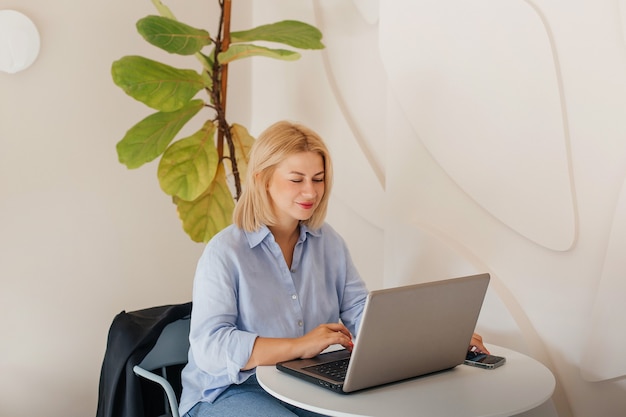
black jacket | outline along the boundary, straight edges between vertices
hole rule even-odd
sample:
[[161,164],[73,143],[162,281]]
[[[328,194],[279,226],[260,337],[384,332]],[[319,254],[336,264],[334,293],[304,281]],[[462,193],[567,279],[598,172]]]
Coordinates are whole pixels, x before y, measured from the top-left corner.
[[[115,317],[109,331],[106,349],[101,371],[99,386],[97,412],[96,417],[144,417],[144,401],[152,399],[144,398],[146,390],[142,390],[140,381],[133,371],[133,367],[141,362],[154,345],[162,330],[167,324],[189,315],[191,311],[191,302],[183,304],[161,306],[127,313],[123,311]],[[156,401],[163,402],[162,393]]]

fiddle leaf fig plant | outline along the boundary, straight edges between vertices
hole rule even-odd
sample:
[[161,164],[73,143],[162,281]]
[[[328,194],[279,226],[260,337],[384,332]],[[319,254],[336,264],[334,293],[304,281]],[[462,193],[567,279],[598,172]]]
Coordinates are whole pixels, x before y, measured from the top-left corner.
[[[300,59],[300,53],[291,49],[272,48],[265,45],[273,43],[297,49],[323,49],[321,31],[305,22],[290,20],[259,26],[250,30],[230,32],[231,0],[220,0],[219,30],[213,35],[207,30],[193,27],[177,20],[172,11],[159,0],[152,0],[159,14],[145,17],[137,21],[137,30],[146,41],[168,53],[190,57],[199,69],[178,68],[140,56],[124,56],[112,64],[111,72],[114,83],[133,99],[141,102],[155,111],[130,128],[116,146],[119,161],[130,169],[136,169],[159,158],[157,176],[161,189],[172,198],[185,231],[194,242],[207,242],[219,231],[230,224],[235,203],[240,196],[250,148],[255,140],[243,125],[229,122],[226,116],[226,106],[228,65],[235,61],[257,56],[289,61]],[[205,117],[201,128],[187,137],[178,137],[184,126],[197,117]],[[254,42],[264,42],[263,46]]]

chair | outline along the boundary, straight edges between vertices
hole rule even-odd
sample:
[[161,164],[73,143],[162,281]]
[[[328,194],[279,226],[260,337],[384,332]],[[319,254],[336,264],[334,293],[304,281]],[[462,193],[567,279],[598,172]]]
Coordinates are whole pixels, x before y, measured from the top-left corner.
[[[166,368],[175,365],[184,365],[188,361],[190,316],[171,322],[164,328],[153,347],[141,362],[133,367],[134,374],[154,382],[160,385],[164,391],[164,399],[166,412],[165,416],[179,417],[178,408],[178,398],[168,378]],[[161,369],[162,376],[151,371]],[[169,408],[171,414],[166,414]]]

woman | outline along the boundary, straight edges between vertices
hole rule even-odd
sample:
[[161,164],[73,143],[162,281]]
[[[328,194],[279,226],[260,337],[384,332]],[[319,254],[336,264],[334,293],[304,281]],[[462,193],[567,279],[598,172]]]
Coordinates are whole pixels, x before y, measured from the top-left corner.
[[[337,344],[352,349],[352,334],[356,333],[368,290],[355,268],[343,239],[325,221],[332,182],[332,167],[330,155],[322,139],[313,131],[301,125],[283,121],[271,126],[259,136],[251,150],[246,185],[233,213],[233,224],[216,235],[208,244],[198,264],[193,290],[193,310],[191,320],[189,361],[182,374],[183,392],[180,407],[181,414],[190,417],[225,416],[315,416],[319,415],[285,404],[261,390],[254,375],[256,366],[273,365],[278,361],[315,356],[331,345]],[[479,338],[471,342],[484,350]]]

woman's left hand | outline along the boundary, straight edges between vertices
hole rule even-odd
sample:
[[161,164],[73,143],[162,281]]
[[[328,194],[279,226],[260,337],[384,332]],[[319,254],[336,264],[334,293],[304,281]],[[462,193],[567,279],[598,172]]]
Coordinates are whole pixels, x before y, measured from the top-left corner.
[[490,353],[488,349],[484,346],[482,336],[476,333],[474,333],[471,340],[469,348],[470,351],[474,351],[475,352],[488,354]]

